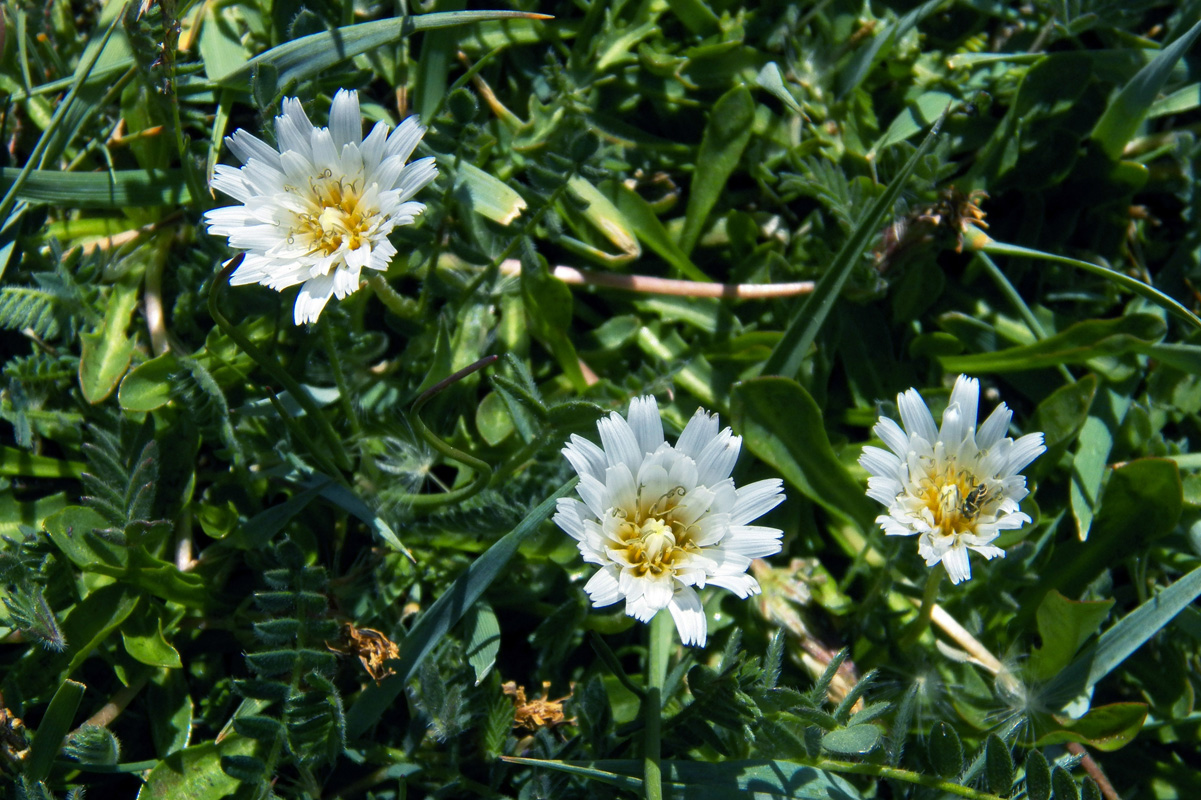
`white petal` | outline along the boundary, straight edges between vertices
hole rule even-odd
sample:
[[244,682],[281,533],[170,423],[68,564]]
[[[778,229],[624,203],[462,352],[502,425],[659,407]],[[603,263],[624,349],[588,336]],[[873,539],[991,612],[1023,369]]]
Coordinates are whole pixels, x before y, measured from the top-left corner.
[[717,575],[709,577],[709,584],[727,589],[739,597],[744,599],[761,591],[759,584],[755,578],[745,573],[726,575]]
[[734,525],[729,528],[729,532],[722,540],[722,549],[733,552],[748,558],[763,558],[779,553],[782,547],[781,539],[783,531],[776,528],[760,526]]
[[631,400],[628,416],[628,422],[643,453],[647,454],[654,453],[664,441],[663,429],[656,400],[653,396],[643,396]]
[[414,115],[405,119],[387,139],[385,157],[398,156],[404,161],[408,159],[419,143],[425,132],[425,128],[421,125],[418,117]]
[[741,525],[754,520],[770,511],[785,499],[782,479],[767,479],[758,481],[737,489],[736,498],[730,517],[731,525]]
[[958,406],[964,433],[972,432],[976,428],[979,399],[979,380],[961,374],[957,378],[951,393],[948,406]]
[[917,436],[929,442],[937,441],[938,435],[933,418],[926,404],[917,390],[912,388],[897,396],[897,403],[906,432],[912,437]]
[[298,325],[317,321],[321,312],[333,294],[334,286],[334,279],[332,275],[324,275],[310,279],[304,283],[297,298],[294,310],[294,323]]
[[602,518],[609,507],[605,485],[601,481],[589,474],[582,474],[576,488],[577,492],[597,519]]
[[994,410],[980,427],[976,436],[977,446],[982,452],[991,448],[1006,434],[1012,414],[1005,404],[1001,403]]
[[598,480],[602,480],[607,466],[604,451],[590,441],[576,434],[572,434],[568,445],[561,451],[579,475],[589,474]]
[[626,420],[618,412],[613,412],[606,418],[599,420],[597,424],[608,466],[620,463],[626,464],[632,472],[636,472],[641,464],[643,456],[633,432]]
[[1016,473],[1026,466],[1045,451],[1044,439],[1043,434],[1039,432],[1025,435],[1015,441],[1009,456],[1009,462],[997,477],[1007,477]]
[[893,453],[871,446],[865,446],[862,451],[858,463],[872,475],[896,479],[902,470],[902,463],[900,458]]
[[718,422],[717,415],[711,415],[702,408],[698,408],[681,434],[675,446],[677,450],[697,461],[702,449],[718,434]]
[[617,578],[618,570],[617,566],[608,566],[596,572],[584,587],[595,607],[602,607],[618,602],[622,597]]
[[697,594],[691,587],[682,587],[677,589],[668,607],[676,626],[683,644],[687,646],[696,646],[703,647],[707,639],[707,619]]
[[335,95],[331,108],[329,129],[334,141],[340,151],[345,144],[359,145],[362,141],[362,118],[358,101],[357,92],[340,89]]
[[891,450],[901,458],[905,458],[911,448],[910,443],[910,438],[894,420],[884,417],[880,417],[873,431],[885,444]]
[[572,498],[559,498],[556,503],[556,513],[552,519],[564,531],[578,541],[583,540],[585,536],[585,529],[578,510],[583,505],[578,501]]
[[971,573],[967,547],[951,547],[942,557],[942,562],[953,584],[957,584],[971,578]]
[[696,459],[698,471],[698,482],[703,485],[712,485],[729,478],[738,457],[742,440],[740,436],[734,436],[728,427],[717,436],[709,441]]

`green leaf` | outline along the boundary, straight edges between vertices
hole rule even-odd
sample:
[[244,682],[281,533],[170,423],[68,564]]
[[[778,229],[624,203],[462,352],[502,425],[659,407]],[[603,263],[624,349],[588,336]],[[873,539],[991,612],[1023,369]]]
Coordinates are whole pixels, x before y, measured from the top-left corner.
[[86,688],[84,684],[67,679],[57,689],[34,735],[24,767],[24,775],[33,781],[43,781],[48,777],[55,758],[68,732],[71,728],[78,708]]
[[1183,57],[1201,33],[1201,20],[1171,44],[1164,48],[1126,84],[1108,106],[1091,133],[1091,137],[1114,162],[1120,159],[1126,146],[1134,136],[1178,61]]
[[800,105],[785,85],[781,71],[777,63],[773,61],[767,63],[759,72],[756,78],[756,84],[778,98],[792,113],[804,116],[804,111]]
[[124,410],[137,412],[150,412],[162,407],[171,401],[171,375],[180,369],[178,360],[172,353],[168,352],[141,364],[129,371],[121,381],[117,400]]
[[1080,800],[1080,795],[1079,788],[1071,776],[1068,770],[1060,766],[1055,766],[1052,772],[1051,779],[1055,800]]
[[469,163],[464,163],[459,165],[456,177],[458,184],[465,187],[471,201],[472,210],[479,214],[500,224],[507,226],[519,217],[527,205],[525,200],[513,189],[501,180]]
[[87,467],[84,462],[66,461],[46,456],[33,454],[21,449],[0,445],[0,475],[40,478],[78,478]]
[[1067,597],[1079,596],[1097,575],[1147,546],[1175,528],[1183,503],[1183,490],[1177,465],[1168,459],[1140,459],[1113,469],[1103,495],[1100,508],[1087,541],[1060,543],[1051,559],[1043,569],[1040,584],[1025,599],[1023,605],[1030,603],[1031,612],[1037,608],[1045,591],[1055,587]]
[[990,734],[986,740],[985,747],[985,776],[986,784],[990,792],[1003,797],[1009,795],[1013,784],[1015,767],[1013,759],[1008,745],[995,734]]
[[125,649],[135,660],[150,666],[177,669],[183,667],[179,654],[163,635],[161,614],[148,604],[142,604],[141,608],[123,623],[121,632]]
[[464,620],[466,634],[466,656],[475,674],[475,686],[479,685],[493,668],[500,649],[500,626],[496,614],[486,601],[480,600],[472,608]]
[[869,158],[892,145],[908,139],[935,122],[958,99],[952,95],[942,91],[930,91],[921,95],[907,108],[896,117],[868,154]]
[[573,298],[570,289],[562,282],[552,276],[544,258],[539,254],[534,254],[534,258],[523,259],[520,281],[522,298],[524,303],[531,333],[541,341],[551,352],[564,373],[578,392],[586,391],[587,385],[580,367],[578,357],[567,333],[572,321]]
[[1047,759],[1038,749],[1032,749],[1028,752],[1025,764],[1025,780],[1028,800],[1050,800],[1051,792],[1051,772]]
[[745,86],[739,85],[730,90],[716,101],[710,113],[698,154],[691,184],[683,231],[680,236],[679,247],[684,254],[690,254],[699,238],[709,214],[738,164],[752,134],[755,110],[755,104],[750,92]]
[[[742,435],[749,450],[780,473],[785,480],[815,502],[840,516],[854,521],[865,530],[869,530],[877,512],[862,486],[850,474],[830,446],[821,409],[801,384],[786,378],[765,377],[739,383],[733,390],[732,416],[734,428]],[[779,409],[789,409],[789,414],[781,414]]]
[[869,724],[858,724],[832,731],[822,737],[821,742],[823,749],[839,755],[854,756],[860,756],[869,754],[879,746],[882,738],[882,730],[876,726]]
[[628,222],[638,239],[662,258],[682,275],[695,281],[708,282],[712,281],[706,274],[693,264],[689,257],[674,241],[649,204],[633,190],[621,183],[611,181],[603,183],[601,188],[614,196],[617,209]]
[[[1051,708],[1055,708],[1088,691],[1098,682],[1121,664],[1201,594],[1201,567],[1198,567],[1146,601],[1107,630],[1098,640],[1046,685],[1039,697]],[[1098,519],[1098,528],[1103,523]]]
[[1105,752],[1114,751],[1133,741],[1140,731],[1147,717],[1147,705],[1140,703],[1116,703],[1094,708],[1077,720],[1054,718],[1059,724],[1057,728],[1039,736],[1034,745],[1041,746],[1077,742]]
[[238,789],[239,781],[225,772],[221,765],[221,757],[245,756],[253,754],[255,741],[236,735],[229,735],[221,739],[220,743],[206,742],[174,753],[161,761],[151,770],[137,796],[137,800],[220,800]]
[[927,745],[927,752],[930,763],[938,774],[945,778],[950,778],[958,775],[963,768],[964,753],[960,739],[954,728],[944,722],[938,721],[932,728]]
[[792,377],[796,375],[839,296],[847,280],[869,246],[877,240],[885,216],[891,214],[897,198],[915,169],[933,146],[942,123],[941,118],[913,154],[863,216],[817,284],[815,289],[793,315],[783,335],[763,368],[763,374]]
[[898,19],[887,23],[878,31],[867,46],[859,49],[848,61],[838,75],[838,97],[845,97],[865,79],[874,63],[889,53],[897,42],[927,16],[943,4],[944,0],[929,0]]
[[193,721],[193,703],[188,691],[187,683],[182,672],[163,670],[154,676],[147,688],[149,706],[156,709],[157,713],[149,716],[151,738],[154,744],[155,753],[161,758],[187,747],[190,743]]
[[1081,646],[1098,630],[1114,604],[1114,600],[1096,601],[1073,601],[1053,590],[1047,593],[1036,614],[1037,625],[1042,645],[1033,650],[1026,667],[1028,679],[1039,683],[1048,681],[1069,664]]
[[281,44],[253,58],[216,81],[220,85],[236,89],[246,89],[256,71],[266,65],[277,70],[277,88],[283,90],[302,81],[319,76],[339,64],[356,56],[388,46],[415,32],[490,20],[530,18],[531,14],[515,11],[458,11],[409,16],[357,24],[307,36]]
[[[185,205],[191,201],[181,170],[117,170],[101,173],[31,170],[17,192],[17,198],[36,204],[48,204],[69,208],[113,208]],[[5,167],[0,172],[0,191],[6,191],[17,178],[20,170]]]
[[128,368],[136,342],[125,334],[133,313],[136,308],[141,275],[130,275],[115,284],[109,298],[103,322],[98,330],[81,334],[81,353],[79,371],[80,388],[85,398],[92,404],[100,403],[110,395]]
[[1073,324],[1062,332],[1032,344],[979,354],[943,356],[938,359],[946,372],[975,374],[1017,372],[1066,364],[1081,363],[1102,356],[1117,356],[1132,352],[1140,352],[1162,339],[1166,333],[1166,326],[1162,319],[1150,314],[1132,314],[1109,320],[1087,320]]
[[1097,389],[1097,377],[1089,373],[1077,381],[1060,387],[1053,392],[1038,405],[1029,425],[1029,429],[1043,432],[1045,445],[1049,451],[1072,440],[1077,434],[1085,423]]
[[47,518],[43,524],[52,543],[76,566],[84,570],[107,567],[122,570],[128,561],[127,550],[109,543],[94,536],[92,531],[110,527],[110,523],[95,510],[82,506],[69,506]]
[[[757,760],[711,762],[664,760],[662,764],[664,798],[668,800],[726,800],[735,796],[752,796],[762,798],[790,798],[794,800],[858,800],[862,797],[856,788],[839,776],[809,766],[787,761]],[[642,794],[643,764],[641,760],[562,761],[507,757],[506,762],[544,768],[581,776]]]
[[346,734],[352,738],[362,735],[392,703],[435,646],[502,572],[524,541],[533,535],[554,510],[558,499],[567,495],[576,486],[573,480],[565,484],[538,506],[516,527],[475,560],[421,616],[403,642],[401,657],[393,666],[397,674],[374,686],[369,686],[359,697],[346,715]]

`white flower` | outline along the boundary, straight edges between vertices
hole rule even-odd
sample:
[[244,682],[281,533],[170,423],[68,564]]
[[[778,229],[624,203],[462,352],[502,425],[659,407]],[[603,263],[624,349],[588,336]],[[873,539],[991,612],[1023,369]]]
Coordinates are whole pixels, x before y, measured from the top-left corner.
[[631,400],[628,421],[616,412],[597,422],[603,449],[576,434],[562,451],[580,477],[577,490],[583,502],[570,498],[559,499],[554,522],[576,540],[584,561],[602,566],[584,587],[596,607],[607,606],[625,598],[627,614],[645,623],[664,608],[670,611],[684,645],[705,645],[707,620],[695,587],[721,586],[744,598],[761,591],[758,582],[746,573],[752,559],[776,554],[781,548],[779,529],[746,524],[771,510],[784,499],[780,479],[761,480],[737,490],[730,476],[742,442],[728,427],[719,432],[717,416],[698,408],[674,446],[665,442],[656,400],[649,396]]
[[313,127],[296,97],[283,100],[283,114],[275,118],[278,151],[241,128],[225,140],[231,151],[245,164],[242,168],[217,165],[211,186],[243,203],[205,212],[209,234],[227,236],[231,247],[247,253],[230,279],[232,285],[259,283],[277,290],[303,283],[293,311],[296,325],[316,321],[331,296],[342,298],[358,289],[362,268],[384,271],[397,251],[387,238],[394,227],[412,223],[426,206],[410,199],[438,175],[432,157],[405,164],[426,131],[416,117],[409,117],[389,136],[386,123],[377,123],[365,140],[362,136],[362,120],[356,91],[339,90],[333,100],[328,128]]
[[960,375],[956,381],[940,428],[935,427],[933,417],[915,388],[897,396],[897,402],[905,429],[882,416],[873,430],[892,452],[867,445],[858,461],[870,474],[867,495],[885,505],[889,511],[876,519],[887,535],[920,535],[917,549],[929,567],[941,561],[954,584],[971,578],[968,548],[989,559],[1006,554],[992,543],[1003,530],[1016,529],[1031,521],[1019,508],[1019,503],[1027,494],[1025,478],[1018,473],[1045,450],[1042,433],[1031,433],[1015,441],[1005,435],[1013,413],[1002,402],[976,431],[979,381]]

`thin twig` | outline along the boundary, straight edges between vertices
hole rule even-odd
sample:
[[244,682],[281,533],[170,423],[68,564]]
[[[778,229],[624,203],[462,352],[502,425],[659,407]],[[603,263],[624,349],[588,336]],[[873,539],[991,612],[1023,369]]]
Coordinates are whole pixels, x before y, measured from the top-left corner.
[[1066,745],[1068,750],[1073,754],[1081,757],[1081,765],[1097,785],[1103,796],[1107,800],[1121,800],[1120,796],[1115,789],[1100,766],[1083,745],[1077,742],[1069,741]]
[[84,724],[100,727],[106,727],[114,721],[145,686],[152,673],[148,670],[130,684],[117,691],[105,705],[88,719]]
[[[639,293],[692,297],[710,297],[726,299],[771,299],[809,294],[815,289],[814,281],[760,284],[733,284],[709,283],[635,275],[627,275],[578,269],[566,266],[555,266],[552,271],[554,277],[570,285],[589,285]],[[501,273],[511,276],[519,275],[521,270],[520,260],[508,259],[501,263]]]

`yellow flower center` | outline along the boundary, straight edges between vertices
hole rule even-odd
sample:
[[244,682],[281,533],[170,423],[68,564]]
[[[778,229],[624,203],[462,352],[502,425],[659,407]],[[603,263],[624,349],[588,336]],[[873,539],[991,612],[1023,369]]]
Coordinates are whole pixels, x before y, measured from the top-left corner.
[[638,508],[632,516],[626,516],[618,525],[617,534],[623,544],[618,548],[624,550],[626,561],[632,565],[634,574],[639,577],[650,575],[656,577],[675,568],[677,561],[689,551],[700,549],[693,543],[695,526],[685,526],[675,518],[675,509],[684,492],[677,489],[658,499],[649,508],[645,508],[640,491]]
[[920,483],[919,498],[932,514],[937,533],[944,536],[974,532],[979,517],[985,505],[991,501],[992,495],[986,483],[979,481],[967,471],[949,468],[940,476],[928,477]]
[[367,207],[361,201],[362,195],[354,181],[350,183],[326,176],[313,182],[310,186],[311,193],[320,209],[316,214],[299,214],[296,232],[311,243],[310,253],[321,253],[326,256],[332,255],[344,246],[349,250],[356,250],[365,243],[367,233],[374,227],[379,209]]

